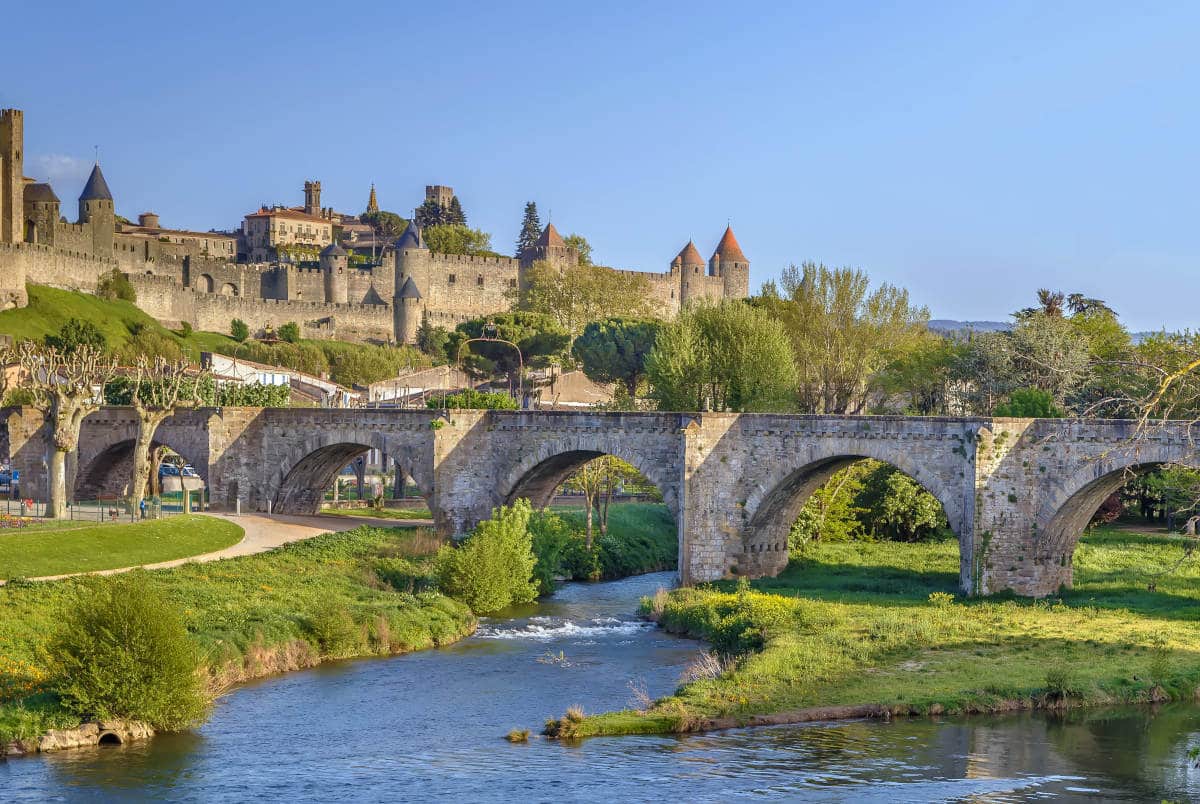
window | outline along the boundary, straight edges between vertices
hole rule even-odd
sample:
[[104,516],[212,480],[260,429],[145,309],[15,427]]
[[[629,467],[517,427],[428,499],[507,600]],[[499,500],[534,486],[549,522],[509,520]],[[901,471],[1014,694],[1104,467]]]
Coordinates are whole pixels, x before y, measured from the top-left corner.
[[484,279],[483,275],[479,275],[477,278],[477,286],[483,287],[484,283]]
[[517,287],[517,280],[514,278],[510,278],[508,281],[508,287],[513,288]]
[[448,277],[448,283],[451,284],[455,284],[456,280],[456,275],[454,274],[449,274]]

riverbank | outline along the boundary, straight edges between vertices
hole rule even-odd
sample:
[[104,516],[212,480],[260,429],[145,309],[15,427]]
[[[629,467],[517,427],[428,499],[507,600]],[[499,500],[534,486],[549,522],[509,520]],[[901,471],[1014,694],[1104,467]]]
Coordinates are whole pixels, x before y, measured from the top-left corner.
[[646,708],[581,717],[576,713],[548,724],[548,734],[565,737],[698,731],[744,725],[785,723],[842,717],[955,714],[1192,699],[1200,685],[1200,559],[1183,560],[1187,542],[1179,537],[1147,537],[1111,528],[1086,534],[1075,555],[1075,588],[1053,599],[1035,601],[1005,597],[957,599],[958,544],[849,543],[821,545],[797,556],[779,578],[662,593],[644,602],[642,611],[669,631],[705,639],[721,653],[735,657],[730,668],[711,663],[694,671],[699,677]]
[[[180,608],[186,627],[203,652],[209,689],[217,694],[240,682],[344,658],[394,655],[455,642],[474,631],[477,621],[466,607],[432,590],[431,557],[442,541],[429,531],[363,527],[289,544],[267,553],[144,573],[144,579]],[[81,721],[63,710],[49,691],[41,653],[63,607],[86,589],[87,579],[71,579],[47,583],[15,582],[0,589],[0,745],[15,742],[27,745],[52,729],[71,729]]]

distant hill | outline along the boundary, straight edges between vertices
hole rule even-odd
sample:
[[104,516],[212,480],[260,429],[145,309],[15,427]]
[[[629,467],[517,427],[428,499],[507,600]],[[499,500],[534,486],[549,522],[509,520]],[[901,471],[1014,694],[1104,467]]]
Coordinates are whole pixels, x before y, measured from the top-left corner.
[[1012,324],[1008,322],[992,321],[963,321],[948,319],[935,319],[928,322],[929,329],[939,332],[957,332],[967,330],[979,332],[1005,331],[1011,329]]

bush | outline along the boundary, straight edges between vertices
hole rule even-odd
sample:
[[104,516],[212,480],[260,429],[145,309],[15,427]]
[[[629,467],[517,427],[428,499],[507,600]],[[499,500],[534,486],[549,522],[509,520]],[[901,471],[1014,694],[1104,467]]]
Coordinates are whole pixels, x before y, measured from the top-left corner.
[[502,506],[493,510],[492,518],[481,523],[458,547],[446,546],[439,551],[435,560],[437,578],[442,592],[466,604],[477,614],[488,614],[515,604],[532,602],[536,597],[538,589],[533,577],[536,560],[532,550],[532,538],[528,527],[532,509],[528,500],[520,499],[510,506]]
[[136,303],[136,291],[126,276],[115,268],[110,271],[101,274],[98,280],[96,295],[109,301],[122,300],[132,303]]
[[230,330],[231,337],[236,341],[240,343],[246,341],[250,334],[249,326],[240,319],[234,318],[231,323]]
[[1048,392],[1035,388],[1016,389],[1011,393],[1008,401],[997,405],[993,412],[993,416],[1004,417],[1031,418],[1061,418],[1065,414],[1055,403],[1053,396]]
[[295,344],[300,340],[301,336],[299,325],[293,321],[289,321],[280,326],[278,330],[278,337],[282,340],[288,343]]
[[490,392],[481,392],[474,389],[466,389],[461,392],[440,397],[433,397],[427,400],[428,407],[434,409],[481,409],[514,410],[518,408],[517,403],[508,393]]
[[72,353],[81,346],[90,346],[102,351],[107,350],[107,342],[105,336],[94,323],[72,317],[65,322],[57,334],[49,334],[45,336],[44,341],[46,345],[66,354]]
[[81,717],[101,719],[124,718],[145,722],[160,730],[180,730],[199,722],[210,706],[199,675],[200,657],[185,628],[177,608],[147,585],[144,573],[135,571],[110,578],[87,579],[64,614],[59,631],[47,646],[53,686],[67,709]]
[[548,595],[555,590],[555,578],[563,573],[564,557],[577,539],[573,530],[563,518],[546,510],[535,512],[531,517],[528,526],[531,536],[531,546],[536,559],[533,575],[540,595]]
[[361,633],[348,611],[340,606],[325,604],[312,613],[306,621],[306,629],[319,649],[322,656],[335,657],[351,655],[357,652],[361,646]]

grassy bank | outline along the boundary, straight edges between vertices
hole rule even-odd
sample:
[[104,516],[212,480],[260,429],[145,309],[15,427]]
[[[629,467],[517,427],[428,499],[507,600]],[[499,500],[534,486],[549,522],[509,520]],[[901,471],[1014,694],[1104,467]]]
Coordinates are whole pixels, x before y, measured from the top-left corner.
[[[473,631],[476,622],[466,607],[430,590],[430,557],[439,543],[428,531],[365,528],[328,534],[257,555],[145,573],[145,579],[182,610],[187,629],[203,651],[212,688],[218,690],[246,679],[315,665],[326,659],[402,653],[452,642]],[[34,738],[48,728],[75,725],[42,689],[46,683],[41,652],[61,612],[82,588],[83,581],[70,579],[56,582],[11,584],[0,589],[0,741]]]
[[[610,508],[607,534],[600,535],[598,518],[594,520],[594,539],[600,578],[615,579],[643,573],[673,569],[677,566],[678,546],[677,526],[673,516],[665,505],[652,503],[620,503]],[[578,507],[554,506],[552,511],[562,517],[572,529],[581,543],[585,532],[585,514]],[[575,579],[586,580],[585,574]]]
[[645,602],[645,611],[667,629],[708,640],[717,651],[734,656],[732,667],[697,667],[697,678],[647,709],[565,719],[554,725],[563,736],[684,731],[752,723],[799,721],[816,717],[987,712],[1022,708],[1138,702],[1191,698],[1200,684],[1200,557],[1187,560],[1168,576],[1152,577],[1177,564],[1184,554],[1184,540],[1103,529],[1086,535],[1075,556],[1075,588],[1054,599],[1037,601],[1009,598],[955,599],[958,562],[958,544],[847,543],[817,546],[794,560],[781,576],[737,588],[733,583],[675,591]]
[[243,529],[236,524],[213,517],[189,515],[136,523],[92,524],[67,522],[57,526],[39,523],[37,527],[0,531],[0,579],[36,577],[101,570],[167,561],[214,552],[237,543],[243,538]]
[[426,506],[419,508],[386,508],[382,509],[368,508],[348,508],[342,509],[324,508],[319,512],[323,515],[364,518],[402,520],[419,520],[432,519],[432,514]]

